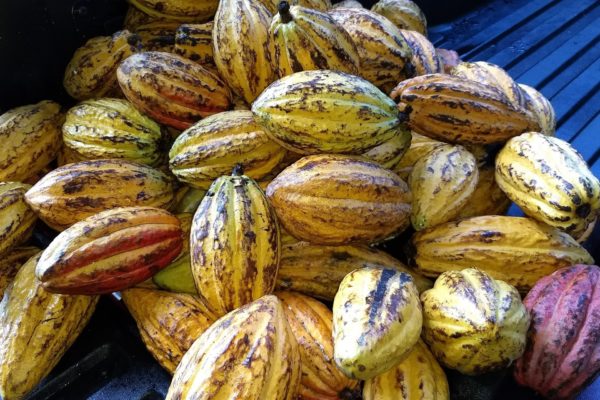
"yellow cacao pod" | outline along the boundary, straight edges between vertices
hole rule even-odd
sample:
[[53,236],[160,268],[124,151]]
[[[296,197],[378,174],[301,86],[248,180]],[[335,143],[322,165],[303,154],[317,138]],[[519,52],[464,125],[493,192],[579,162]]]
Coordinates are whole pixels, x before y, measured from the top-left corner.
[[402,29],[401,32],[403,37],[410,48],[412,53],[411,62],[415,69],[415,75],[421,75],[437,73],[444,73],[444,67],[442,61],[438,55],[434,45],[422,34],[413,30],[406,30]]
[[363,157],[378,163],[386,169],[393,170],[399,163],[409,148],[411,143],[412,136],[410,131],[406,129],[401,129],[399,133],[388,140],[379,145],[374,147],[362,154]]
[[200,189],[207,190],[216,178],[229,174],[236,165],[241,165],[246,175],[254,179],[260,179],[275,169],[285,156],[286,150],[278,144],[270,139],[263,129],[255,122],[251,111],[227,111],[209,117],[200,121],[182,133],[175,141],[169,153],[171,171],[179,180]]
[[247,400],[295,400],[299,387],[301,372],[300,355],[297,343],[286,319],[281,303],[275,296],[267,295],[220,318],[197,339],[185,355],[176,371],[167,395],[166,400],[186,399],[205,400],[236,397]]
[[0,115],[0,135],[2,139],[2,152],[0,152],[0,181],[24,181],[43,171],[47,165],[56,158],[61,147],[60,132],[60,127],[65,117],[60,113],[60,104],[50,101],[43,101],[36,104],[14,108]]
[[219,2],[216,0],[204,0],[200,1],[192,0],[170,0],[166,1],[156,0],[129,0],[130,4],[150,16],[156,18],[184,22],[203,22],[209,20],[215,15]]
[[423,35],[427,36],[427,22],[424,14],[415,2],[408,0],[380,0],[373,5],[371,9],[372,11],[384,16],[394,23],[398,28],[402,29],[415,31]]
[[140,25],[135,29],[135,33],[140,39],[141,45],[144,51],[152,51],[173,52],[174,50],[175,33],[181,22],[165,20],[156,20]]
[[451,143],[491,144],[504,142],[510,138],[525,132],[539,130],[539,125],[531,113],[523,107],[516,107],[499,89],[478,82],[444,74],[428,74],[403,81],[392,91],[391,97],[397,100],[399,109],[408,114],[408,125],[412,130],[435,139]]
[[450,221],[456,218],[463,207],[475,191],[479,177],[477,162],[474,156],[462,146],[444,144],[434,149],[425,156],[416,162],[410,176],[409,184],[413,199],[411,214],[412,225],[416,231]]
[[354,0],[344,0],[333,4],[331,8],[364,8],[362,4],[358,1]]
[[392,100],[369,82],[356,76],[334,71],[303,71],[284,77],[268,87],[252,105],[252,111],[256,120],[272,138],[289,150],[302,154],[341,153],[359,154],[388,140],[400,133],[403,127],[401,117]]
[[407,228],[409,221],[411,195],[405,182],[392,172],[375,163],[359,157],[336,155],[317,155],[303,158],[287,168],[270,183],[266,191],[281,224],[294,237],[317,244],[338,245],[354,242],[369,243],[385,239]]
[[409,274],[390,269],[372,268],[362,268],[349,273],[341,283],[333,304],[333,322],[334,358],[339,368],[349,377],[364,380],[372,378],[387,371],[406,358],[419,339],[422,325],[422,314],[418,291]]
[[203,24],[183,24],[178,27],[175,34],[175,39],[174,52],[179,55],[196,62],[208,69],[212,71],[216,71],[216,67],[213,56],[213,46],[212,33],[214,25],[214,21],[210,21]]
[[171,210],[175,213],[189,213],[193,214],[204,197],[207,191],[186,186],[182,186],[178,191],[178,195],[176,199],[176,203]]
[[20,267],[28,260],[42,250],[35,247],[31,246],[15,247],[10,251],[2,256],[0,260],[0,300],[1,300],[6,290],[16,275]]
[[119,92],[119,87],[116,74],[119,63],[140,49],[140,37],[126,30],[115,32],[112,36],[102,36],[93,38],[87,41],[85,45],[77,49],[66,68],[63,83],[68,94],[78,100],[83,100],[113,95]]
[[600,183],[590,170],[582,157],[568,142],[539,133],[532,133],[523,134],[508,141],[496,158],[496,180],[501,189],[530,217],[574,235],[581,234],[587,227],[590,221],[596,218],[600,209]]
[[32,186],[17,182],[0,182],[0,257],[6,254],[13,248],[26,242],[31,236],[37,218],[35,214],[25,201],[25,194]]
[[556,124],[556,120],[555,111],[552,105],[548,99],[538,91],[532,87],[524,84],[518,84],[518,85],[524,93],[526,108],[533,113],[539,124],[541,129],[540,131],[545,134],[553,136],[555,134]]
[[495,177],[495,170],[493,166],[485,166],[479,168],[479,179],[476,188],[458,214],[457,219],[479,216],[494,215],[503,215],[507,212],[511,202],[509,198],[505,195],[496,182]]
[[359,75],[372,83],[387,94],[401,81],[414,76],[414,68],[411,63],[411,50],[398,28],[386,18],[369,10],[354,8],[337,8],[331,10],[330,14],[336,22],[347,30],[357,48],[360,61]]
[[417,270],[426,276],[435,277],[444,272],[472,267],[478,268],[496,279],[501,279],[523,291],[527,291],[541,278],[561,268],[577,264],[593,264],[593,259],[588,252],[575,241],[571,236],[556,229],[527,218],[502,216],[480,216],[444,224],[418,232],[413,236],[412,243],[415,251],[414,260]]
[[148,350],[159,363],[164,368],[170,373],[174,373],[183,356],[198,337],[212,325],[218,318],[205,304],[196,297],[186,294],[177,294],[164,291],[141,288],[131,288],[122,292],[122,297],[129,311],[136,322],[142,339]]
[[434,287],[421,295],[423,306],[423,337],[437,358],[446,366],[468,375],[477,375],[505,368],[522,355],[525,349],[526,335],[529,325],[529,315],[521,300],[519,293],[515,288],[500,280],[496,280],[484,272],[471,268],[460,271],[450,271],[443,274],[436,280]]
[[278,292],[276,294],[282,304],[287,320],[299,346],[302,369],[299,393],[299,398],[305,400],[336,400],[347,399],[357,392],[359,382],[348,378],[339,370],[334,361],[333,355],[334,351],[333,347],[332,328],[333,316],[331,311],[322,303],[307,296],[292,292]]
[[30,258],[21,268],[0,303],[0,397],[7,400],[24,398],[52,370],[86,325],[93,313],[98,300],[98,296],[76,296],[53,294],[44,290],[41,283],[36,279],[34,271],[41,253]]
[[444,372],[438,362],[425,343],[419,340],[405,360],[390,370],[365,382],[363,393],[363,400],[409,400],[416,399],[439,400],[450,400],[448,381]]
[[43,221],[56,230],[63,230],[75,223],[99,212],[117,207],[144,206],[168,208],[174,199],[173,181],[165,174],[149,166],[119,159],[108,159],[106,160],[85,161],[59,167],[48,174],[32,187],[24,196],[27,202]]
[[277,280],[277,289],[282,290],[291,290],[297,292],[329,302],[333,301],[334,297],[343,278],[349,273],[356,269],[370,267],[391,269],[410,274],[419,292],[431,288],[432,282],[385,252],[366,246],[328,246],[316,245],[305,242],[288,243],[282,247],[281,258]]
[[[323,12],[325,12],[332,8],[331,0],[288,0],[289,5],[294,6],[299,6]],[[267,8],[272,15],[277,14],[279,5],[281,1],[279,0],[260,0]]]
[[436,148],[445,144],[445,143],[411,131],[411,140],[410,147],[402,157],[397,165],[393,169],[402,179],[408,182],[409,177],[417,161],[423,158]]
[[137,28],[142,25],[157,21],[164,20],[160,18],[151,16],[145,13],[133,6],[129,5],[124,19],[123,28],[132,32]]

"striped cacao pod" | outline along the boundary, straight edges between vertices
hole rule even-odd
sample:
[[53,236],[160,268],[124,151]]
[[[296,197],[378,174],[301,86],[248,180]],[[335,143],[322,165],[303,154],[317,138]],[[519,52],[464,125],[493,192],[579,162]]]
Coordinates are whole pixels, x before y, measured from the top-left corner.
[[211,71],[217,71],[213,56],[213,46],[212,33],[215,22],[211,21],[203,24],[183,24],[178,27],[175,34],[175,39],[174,52],[181,56],[189,59],[200,64]]
[[[295,400],[299,388],[301,369],[300,355],[297,343],[287,321],[280,301],[274,296],[268,295],[235,310],[219,319],[199,337],[185,355],[176,371],[167,395],[166,400],[186,399],[205,400],[236,397],[246,400]],[[235,394],[230,393],[235,387]]]
[[37,217],[33,211],[26,202],[24,198],[26,191],[32,186],[17,182],[0,182],[0,257],[9,252],[13,248],[26,242],[31,237]]
[[417,161],[423,158],[432,151],[438,147],[443,146],[445,143],[419,134],[411,131],[411,141],[410,146],[399,162],[393,170],[395,172],[404,180],[408,182],[409,177]]
[[359,154],[388,140],[401,132],[403,126],[401,117],[393,101],[377,88],[362,78],[340,72],[319,70],[298,72],[280,79],[267,88],[252,105],[252,111],[256,120],[272,138],[289,150],[300,154],[345,153]]
[[334,361],[334,349],[332,334],[332,326],[333,316],[331,311],[322,303],[309,297],[297,293],[285,291],[276,294],[282,304],[286,318],[298,343],[301,361],[301,377],[299,393],[299,399],[306,400],[340,400],[357,397],[359,382],[348,378],[339,370]]
[[140,10],[144,13],[154,18],[165,19],[182,22],[203,22],[209,20],[215,15],[219,2],[216,0],[204,0],[200,1],[192,0],[170,0],[166,1],[158,0],[129,0],[130,4]]
[[6,290],[16,275],[20,267],[29,259],[41,251],[41,250],[36,247],[30,246],[25,246],[21,247],[17,247],[2,256],[0,260],[0,300],[1,300]]
[[510,199],[507,197],[497,184],[495,178],[495,170],[493,166],[484,166],[479,169],[479,179],[476,187],[474,191],[467,200],[466,203],[459,212],[457,219],[479,216],[494,215],[505,215],[511,203]]
[[422,34],[416,31],[402,29],[401,33],[404,39],[410,48],[412,53],[411,62],[415,69],[415,76],[421,75],[439,73],[444,73],[444,67],[442,61],[438,55],[434,45]]
[[129,207],[108,210],[84,219],[59,234],[44,251],[36,267],[36,275],[46,290],[54,293],[77,294],[102,294],[126,289],[144,281],[175,259],[181,251],[183,240],[179,221],[176,217],[164,210],[150,207]]
[[460,271],[451,271],[443,273],[435,282],[434,287],[420,295],[423,306],[423,338],[427,342],[436,358],[446,366],[467,375],[477,375],[505,368],[522,355],[525,349],[526,335],[530,320],[527,310],[521,301],[519,293],[515,288],[500,280],[496,280],[484,272],[471,268]]
[[135,34],[140,38],[141,46],[144,51],[174,52],[174,43],[175,33],[181,22],[165,20],[158,20],[139,25],[135,30]]
[[523,134],[508,141],[496,158],[496,180],[500,188],[530,217],[576,236],[584,232],[591,221],[595,220],[600,210],[600,181],[593,174],[582,157],[569,143],[554,137],[534,132]]
[[127,30],[134,32],[137,27],[153,22],[163,20],[165,20],[160,18],[151,16],[145,13],[133,6],[129,5],[126,13],[124,19],[123,27]]
[[372,378],[389,370],[406,358],[419,339],[422,325],[422,312],[417,289],[410,275],[392,269],[370,268],[361,268],[350,273],[342,281],[333,303],[333,323],[334,357],[339,368],[349,377],[364,380]]
[[390,139],[377,146],[374,147],[362,154],[363,157],[378,163],[386,169],[393,170],[398,165],[410,146],[412,137],[411,133],[409,130],[401,128],[398,134],[394,136]]
[[394,23],[398,28],[402,29],[415,31],[423,35],[427,36],[427,26],[426,17],[416,3],[410,0],[380,0],[373,5],[371,9],[372,11],[384,16]]
[[553,136],[555,134],[556,122],[555,110],[549,100],[537,90],[530,86],[522,84],[518,84],[524,94],[526,107],[534,116],[537,120],[541,128],[541,132],[547,135]]
[[43,101],[35,104],[14,108],[0,115],[0,135],[2,139],[3,150],[0,154],[0,181],[24,181],[36,175],[46,168],[46,166],[56,158],[61,146],[61,140],[60,127],[65,117],[60,111],[60,104],[50,101]]
[[66,165],[53,170],[32,187],[25,195],[26,201],[44,222],[54,229],[60,231],[83,219],[99,212],[117,207],[144,206],[167,208],[171,205],[174,197],[173,180],[162,172],[146,165],[115,159],[87,161]]
[[391,97],[397,100],[400,111],[408,113],[408,126],[416,132],[445,142],[456,143],[488,144],[501,143],[512,137],[525,132],[539,130],[539,125],[531,113],[524,108],[515,106],[502,92],[494,87],[450,75],[440,74],[430,74],[417,77],[400,82],[392,92]]
[[[293,6],[299,6],[323,12],[327,11],[333,7],[331,1],[332,0],[291,0],[287,2]],[[267,8],[269,12],[273,15],[277,14],[279,5],[282,0],[260,0]]]
[[179,180],[201,189],[207,190],[215,179],[223,175],[229,174],[236,165],[240,164],[243,168],[246,175],[254,179],[260,179],[275,169],[285,156],[286,150],[270,139],[263,129],[255,122],[251,111],[227,111],[209,117],[195,124],[180,135],[175,141],[169,153],[171,171]]
[[354,0],[343,0],[334,4],[333,4],[331,8],[364,8],[362,4],[358,1]]
[[338,245],[354,242],[370,243],[385,239],[406,229],[409,224],[409,220],[411,195],[405,182],[392,172],[375,163],[360,157],[333,155],[317,155],[303,158],[287,168],[272,181],[267,188],[266,192],[283,227],[294,237],[317,244]]
[[531,325],[529,329],[527,346],[524,355],[516,362],[514,377],[518,383],[533,388],[545,398],[552,399],[568,399],[575,398],[577,393],[595,377],[600,370],[600,316],[598,312],[600,305],[600,267],[589,265],[575,265],[558,271],[539,280],[525,298],[524,303],[531,316]]
[[125,95],[140,111],[148,115],[156,121],[178,129],[186,129],[202,118],[228,109],[231,104],[231,95],[227,87],[220,77],[194,62],[174,54],[159,52],[144,52],[129,57],[120,65],[117,71],[118,80]]
[[24,398],[56,365],[87,324],[94,311],[98,300],[97,296],[75,296],[54,294],[47,292],[35,277],[34,270],[41,254],[30,258],[21,268],[0,303],[0,397],[7,400]]
[[526,218],[502,216],[483,216],[469,218],[436,226],[416,233],[412,240],[415,253],[413,257],[418,271],[426,276],[434,277],[444,272],[472,267],[482,270],[496,279],[501,279],[523,291],[527,291],[540,279],[558,269],[578,263],[593,263],[593,259],[588,252],[566,233]]

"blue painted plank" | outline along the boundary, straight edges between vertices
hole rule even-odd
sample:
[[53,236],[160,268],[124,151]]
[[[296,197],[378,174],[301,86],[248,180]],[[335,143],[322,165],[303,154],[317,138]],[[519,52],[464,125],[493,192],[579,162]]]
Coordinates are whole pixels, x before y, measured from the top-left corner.
[[[563,122],[558,131],[557,136],[564,140],[571,141],[579,135],[583,133],[583,131],[588,132],[589,130],[587,127],[598,114],[600,105],[600,91],[597,91],[594,95],[589,98],[586,102],[575,109],[567,120]],[[595,144],[598,146],[599,142]]]
[[573,139],[571,143],[574,148],[580,152],[580,153],[587,162],[593,161],[600,149],[599,147],[600,143],[600,112],[597,112],[595,118],[587,125],[583,128],[582,132]]

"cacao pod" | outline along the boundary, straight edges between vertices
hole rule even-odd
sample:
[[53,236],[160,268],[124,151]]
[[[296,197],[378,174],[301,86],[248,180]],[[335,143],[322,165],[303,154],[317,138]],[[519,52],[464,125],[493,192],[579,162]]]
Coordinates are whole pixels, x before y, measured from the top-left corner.
[[203,22],[209,20],[215,15],[219,2],[216,0],[204,0],[200,1],[192,0],[170,0],[166,1],[160,0],[129,0],[130,4],[150,16],[156,18],[184,22]]
[[386,169],[393,170],[398,165],[410,146],[412,137],[411,132],[406,129],[401,129],[399,133],[388,140],[379,145],[374,147],[362,154],[362,156],[370,160],[378,163]]
[[0,300],[1,300],[6,290],[16,275],[20,267],[29,259],[41,251],[40,249],[32,246],[25,246],[23,247],[16,247],[6,254],[5,253],[0,261]]
[[532,87],[524,84],[518,84],[524,94],[526,107],[530,111],[531,111],[539,123],[542,133],[552,136],[555,134],[556,122],[555,110],[549,100],[542,94]]
[[157,21],[164,20],[160,18],[151,16],[145,13],[133,6],[129,5],[126,13],[124,19],[123,28],[133,32],[137,28],[142,25]]
[[443,71],[445,73],[450,74],[457,65],[462,62],[457,52],[453,50],[450,50],[441,48],[437,48],[436,51],[442,62],[444,68]]
[[370,268],[361,268],[350,273],[342,281],[333,303],[333,324],[334,358],[339,368],[349,377],[363,380],[372,378],[389,370],[406,358],[419,339],[422,325],[422,312],[417,289],[410,275],[392,269]]
[[178,193],[175,204],[171,210],[175,213],[188,213],[193,214],[204,197],[206,193],[206,190],[197,189],[187,186],[182,186],[178,191]]
[[409,221],[411,195],[405,182],[392,172],[375,163],[359,157],[336,155],[317,155],[303,158],[287,168],[270,183],[266,191],[281,224],[294,237],[317,244],[338,245],[354,242],[363,242],[368,243],[383,240],[407,228]]
[[203,24],[184,24],[179,26],[175,34],[175,41],[174,52],[183,57],[187,58],[200,64],[211,71],[217,71],[213,56],[213,48],[212,33],[215,22],[211,21]]
[[393,170],[395,172],[404,180],[408,182],[409,177],[417,161],[423,158],[432,151],[437,148],[444,145],[444,143],[419,134],[411,131],[411,141],[410,146],[399,162]]
[[403,128],[401,116],[392,101],[384,93],[362,78],[340,72],[319,70],[298,72],[280,79],[267,88],[252,105],[252,111],[256,120],[272,138],[289,150],[300,154],[345,153],[359,154],[386,141],[399,134]]
[[502,216],[483,216],[469,218],[436,226],[416,233],[411,240],[415,250],[414,261],[419,272],[426,276],[434,277],[446,271],[475,267],[489,274],[494,278],[503,280],[523,291],[527,291],[540,279],[558,269],[578,263],[593,263],[593,259],[588,252],[566,233],[526,218]]
[[141,46],[145,51],[156,51],[174,53],[175,34],[181,22],[165,20],[156,20],[138,26],[135,30],[136,35],[140,38]]
[[364,8],[362,4],[358,1],[354,0],[344,0],[337,3],[333,4],[331,8]]
[[387,18],[399,28],[402,29],[415,31],[423,35],[427,36],[427,24],[425,16],[416,3],[410,0],[380,0],[373,5],[371,10]]
[[583,231],[580,234],[573,236],[577,241],[579,243],[584,243],[590,237],[594,230],[597,220],[598,222],[598,217],[596,217],[588,222],[587,227],[585,227]]
[[94,311],[98,300],[97,296],[76,296],[53,294],[46,291],[35,277],[34,270],[41,254],[30,258],[21,268],[17,274],[13,283],[6,292],[0,304],[0,398],[8,400],[24,398],[51,371],[87,324]]
[[[325,12],[332,8],[331,0],[290,0],[288,3],[291,5],[295,5],[319,11]],[[277,14],[280,0],[260,0],[267,8],[272,15]]]
[[32,186],[17,182],[0,182],[0,257],[7,253],[16,246],[20,245],[27,241],[31,237],[35,223],[37,218],[35,214],[25,201],[24,196],[26,191]]
[[290,400],[295,399],[299,387],[301,371],[300,356],[298,345],[288,324],[281,304],[275,296],[268,295],[235,310],[219,319],[199,337],[185,355],[176,371],[167,395],[166,400],[184,399],[207,400],[218,398],[230,398],[235,397],[246,400]]
[[495,170],[493,166],[485,166],[479,169],[479,179],[476,188],[460,211],[457,218],[458,219],[480,216],[493,215],[505,215],[511,203],[510,199],[507,197],[497,184],[495,178]]
[[412,53],[411,62],[415,69],[415,76],[436,73],[444,73],[444,67],[442,61],[438,55],[434,45],[422,34],[416,31],[402,29],[401,33],[404,39],[410,48]]

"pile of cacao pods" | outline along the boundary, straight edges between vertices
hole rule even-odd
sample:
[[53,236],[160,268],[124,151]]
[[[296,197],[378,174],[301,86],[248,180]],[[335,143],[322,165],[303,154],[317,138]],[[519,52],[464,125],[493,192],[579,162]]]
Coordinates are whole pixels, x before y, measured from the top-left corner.
[[[556,121],[551,103],[533,88],[517,83],[500,67],[484,62],[461,62],[455,52],[435,48],[428,40],[425,16],[411,0],[381,0],[369,11],[353,0],[333,5],[327,0],[202,0],[131,0],[124,29],[111,36],[93,38],[75,52],[65,71],[64,87],[79,103],[67,110],[51,100],[15,108],[0,116],[0,228],[0,397],[5,400],[23,399],[52,369],[89,321],[100,295],[120,292],[148,350],[173,377],[167,399],[449,399],[449,390],[443,367],[473,376],[512,367],[516,381],[551,399],[568,399],[580,391],[600,369],[600,269],[582,245],[593,228],[600,210],[600,183],[574,148],[554,136]],[[29,245],[35,224],[45,224],[60,233],[45,250]],[[520,207],[527,217],[505,216],[511,201]],[[396,245],[395,258],[381,249]]]

